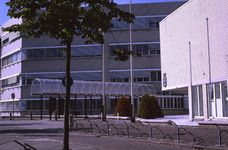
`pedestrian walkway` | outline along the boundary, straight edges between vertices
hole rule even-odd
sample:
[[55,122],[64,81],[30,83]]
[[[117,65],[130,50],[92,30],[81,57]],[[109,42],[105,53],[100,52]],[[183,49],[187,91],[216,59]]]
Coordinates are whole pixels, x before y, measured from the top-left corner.
[[[222,133],[221,140],[221,145],[219,145],[218,134],[218,129],[213,123],[214,120],[211,121],[211,125],[199,125],[199,121],[189,121],[188,115],[183,115],[165,116],[164,118],[150,119],[140,119],[136,118],[136,123],[131,123],[128,117],[120,117],[118,121],[116,116],[110,115],[107,116],[107,122],[101,120],[99,115],[95,115],[89,116],[89,120],[82,117],[84,116],[78,116],[82,118],[73,118],[76,122],[70,131],[70,137],[81,136],[86,136],[103,137],[105,138],[110,137],[125,140],[143,141],[145,143],[154,143],[164,145],[179,146],[191,148],[210,149],[228,149],[228,134],[225,132]],[[49,120],[48,116],[44,116],[44,120],[40,120],[38,115],[33,120],[29,120],[28,117],[24,118],[16,117],[15,120],[9,120],[8,118],[0,119],[0,147],[4,146],[5,147],[9,146],[9,149],[13,150],[12,145],[12,140],[17,139],[22,142],[32,142],[33,145],[42,146],[36,143],[44,142],[46,147],[54,145],[56,149],[61,144],[63,131],[63,118],[61,118],[57,121]],[[178,141],[176,126],[171,126],[166,123],[171,120],[177,124],[179,128],[185,128],[186,130],[180,130],[179,139]],[[166,137],[165,140],[160,140],[163,139],[162,133],[158,130],[161,130],[164,134],[169,135],[173,138]],[[149,124],[157,128],[153,128],[152,133],[152,137],[150,134]],[[228,131],[228,126],[220,126],[221,130],[225,130]],[[194,144],[192,135],[193,134],[195,139],[199,138]],[[78,133],[76,130],[76,123],[78,123]],[[78,144],[72,143],[73,148]],[[129,134],[127,131],[127,127],[129,127]],[[18,143],[13,142],[13,146]],[[91,124],[92,126],[92,134],[91,131]],[[51,144],[45,144],[49,142]],[[90,146],[88,149],[92,149]],[[202,139],[203,141],[198,140]]]

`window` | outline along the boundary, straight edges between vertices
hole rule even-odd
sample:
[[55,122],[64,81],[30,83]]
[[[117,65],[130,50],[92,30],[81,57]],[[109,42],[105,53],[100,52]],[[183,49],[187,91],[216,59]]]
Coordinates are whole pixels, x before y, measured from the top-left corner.
[[[159,43],[155,43],[153,44],[133,44],[133,45],[132,49],[135,56],[137,53],[143,55],[143,56],[152,55],[160,55],[160,45]],[[110,56],[114,56],[113,51],[118,50],[130,50],[129,45],[124,45],[118,46],[120,45],[116,45],[114,46],[110,46]]]
[[115,109],[117,104],[117,99],[110,99],[111,103],[111,109]]
[[1,81],[2,83],[2,88],[10,87],[19,85],[20,83],[20,76],[16,76],[12,77],[5,79]]
[[149,49],[150,55],[160,55],[160,44],[149,44]]
[[26,110],[32,110],[32,105],[31,107],[32,103],[31,101],[26,101]]
[[151,71],[151,81],[157,81],[157,76],[156,71]]
[[8,42],[9,44],[9,38],[5,38],[7,39],[3,40],[3,45],[7,44]]
[[[161,71],[134,71],[134,82],[144,82],[157,81],[161,81]],[[114,72],[109,72],[109,76],[110,82],[130,82],[130,71],[118,71]]]
[[158,75],[158,81],[161,81],[161,71],[157,71]]
[[[148,27],[151,29],[158,29],[159,27],[159,22],[165,18],[166,17],[147,17],[139,18],[137,17],[134,21],[134,23],[132,23],[132,29],[148,29]],[[114,27],[110,29],[113,30],[124,30],[129,29],[129,24],[126,23],[122,21],[118,21],[117,19],[113,19],[111,22],[114,26]]]
[[152,22],[150,23],[149,24],[149,28],[154,29],[158,29],[159,27],[159,22]]
[[3,67],[10,64],[14,63],[20,60],[21,60],[21,52],[16,52],[18,53],[15,53],[6,57],[5,56],[2,60],[2,67]]

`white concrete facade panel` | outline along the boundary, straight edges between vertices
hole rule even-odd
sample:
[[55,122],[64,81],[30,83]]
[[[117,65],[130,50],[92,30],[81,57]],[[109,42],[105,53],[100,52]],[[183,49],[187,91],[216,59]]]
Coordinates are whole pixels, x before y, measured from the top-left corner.
[[226,72],[223,71],[226,70],[226,61],[228,53],[227,49],[227,45],[225,41],[228,37],[228,27],[227,29],[228,22],[226,18],[227,14],[228,1],[225,0],[215,1],[191,0],[178,9],[173,13],[164,19],[160,24],[161,55],[161,59],[162,73],[166,73],[167,79],[167,87],[163,87],[163,90],[167,90],[175,87],[179,87],[186,86],[186,84],[193,85],[204,83],[209,83],[211,78],[212,83],[214,81],[224,80],[226,77]]

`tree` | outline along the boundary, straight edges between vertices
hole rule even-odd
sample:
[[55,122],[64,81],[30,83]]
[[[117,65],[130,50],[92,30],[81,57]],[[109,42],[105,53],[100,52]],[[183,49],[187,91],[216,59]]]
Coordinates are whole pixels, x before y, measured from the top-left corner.
[[103,45],[104,41],[103,33],[106,33],[114,25],[110,22],[113,18],[117,18],[119,21],[123,21],[128,23],[132,23],[134,18],[135,18],[133,14],[123,11],[117,8],[117,4],[112,1],[114,0],[11,0],[5,4],[10,7],[7,15],[13,18],[22,18],[23,22],[20,24],[15,24],[9,27],[3,29],[4,31],[15,32],[19,32],[27,37],[34,37],[38,38],[44,34],[48,34],[52,38],[61,39],[62,44],[66,44],[66,94],[66,98],[64,106],[64,141],[63,139],[64,146],[64,150],[69,150],[69,128],[68,124],[70,91],[70,64],[71,44],[75,36],[80,36],[85,39],[85,43],[92,43],[97,42]]

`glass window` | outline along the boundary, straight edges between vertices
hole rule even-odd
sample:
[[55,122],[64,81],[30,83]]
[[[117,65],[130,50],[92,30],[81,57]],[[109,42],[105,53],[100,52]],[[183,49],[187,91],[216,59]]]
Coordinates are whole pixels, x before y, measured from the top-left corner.
[[57,58],[58,57],[58,53],[57,49],[53,49],[51,50],[52,52],[52,58]]
[[26,101],[26,110],[31,110],[31,101]]
[[31,50],[27,50],[27,59],[32,59],[33,57],[33,51]]
[[102,105],[101,100],[101,99],[97,99],[97,109],[101,109],[101,103]]
[[123,82],[129,82],[129,78],[125,78],[124,77]]
[[156,71],[151,71],[151,81],[156,81],[157,79],[156,75]]
[[76,105],[77,109],[82,109],[82,100],[77,100],[77,104]]
[[142,78],[137,78],[137,82],[142,82]]
[[4,40],[3,41],[3,45],[4,45],[8,43],[9,43],[9,38],[8,38]]
[[149,45],[145,44],[143,46],[143,55],[148,55],[148,46]]
[[58,50],[58,56],[59,58],[63,57],[63,54],[62,49],[58,49],[57,52]]
[[49,110],[49,100],[45,100],[45,110]]
[[158,29],[159,27],[159,22],[152,22],[150,23],[149,24],[149,28],[154,29]]
[[117,82],[122,82],[122,78],[117,78]]
[[37,101],[32,101],[32,110],[37,110]]
[[33,58],[39,58],[39,50],[38,49],[34,49],[33,52]]
[[51,58],[51,49],[45,49],[46,58]]
[[144,78],[144,81],[149,81],[149,78]]
[[44,49],[39,49],[39,58],[45,58],[44,55]]
[[111,99],[111,109],[115,109],[117,104],[117,100],[115,99]]
[[156,72],[158,73],[158,81],[161,81],[161,71]]

